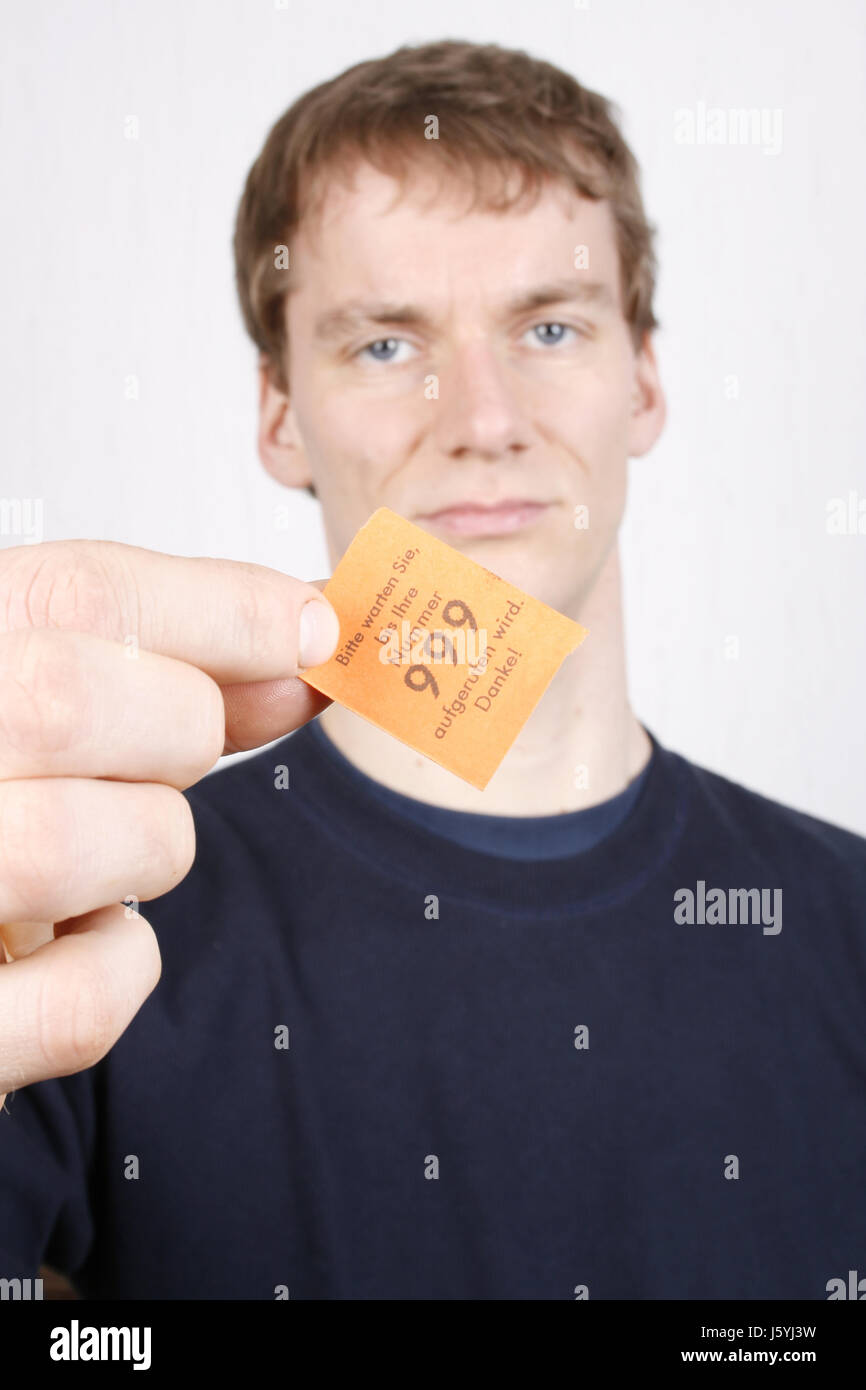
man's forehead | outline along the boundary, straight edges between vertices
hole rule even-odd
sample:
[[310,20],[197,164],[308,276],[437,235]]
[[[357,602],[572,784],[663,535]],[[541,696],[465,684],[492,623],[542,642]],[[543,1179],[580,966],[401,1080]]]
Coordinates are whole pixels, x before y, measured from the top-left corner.
[[[388,173],[359,158],[347,167],[337,166],[333,178],[323,178],[307,211],[302,215],[295,239],[308,253],[320,250],[324,239],[346,240],[357,234],[359,226],[367,225],[380,236],[388,236],[388,223],[396,230],[405,222],[429,223],[439,236],[450,227],[464,231],[470,226],[496,228],[507,234],[508,227],[584,223],[608,232],[614,228],[607,200],[587,198],[560,178],[544,178],[536,188],[523,188],[519,171],[479,171],[474,179],[467,171],[437,165],[427,153],[418,162],[399,173]],[[503,196],[508,206],[491,206],[490,194]]]
[[336,184],[327,191],[318,216],[301,229],[295,241],[290,299],[315,284],[317,298],[348,314],[424,290],[426,298],[447,287],[452,278],[471,272],[473,291],[487,284],[487,295],[504,302],[537,296],[538,304],[572,297],[601,304],[618,297],[618,256],[614,223],[607,202],[585,198],[559,181],[541,187],[536,198],[519,201],[505,211],[486,208],[482,199],[470,208],[472,190],[458,178],[451,185],[440,171],[419,171],[405,183],[366,164],[355,169],[351,186]]

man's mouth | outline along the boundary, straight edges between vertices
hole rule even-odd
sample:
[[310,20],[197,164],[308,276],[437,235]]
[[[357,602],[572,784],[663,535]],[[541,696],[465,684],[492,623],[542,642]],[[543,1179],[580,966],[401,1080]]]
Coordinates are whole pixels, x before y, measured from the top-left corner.
[[417,519],[423,523],[430,523],[439,530],[455,536],[499,536],[513,533],[537,521],[550,504],[519,499],[507,499],[495,504],[460,503],[426,514],[420,514]]

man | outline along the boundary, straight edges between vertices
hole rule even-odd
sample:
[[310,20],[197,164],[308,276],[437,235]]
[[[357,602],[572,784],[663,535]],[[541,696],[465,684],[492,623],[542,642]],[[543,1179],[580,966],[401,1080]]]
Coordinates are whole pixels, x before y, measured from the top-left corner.
[[[629,457],[646,454],[664,426],[664,401],[652,345],[653,254],[633,161],[605,102],[550,65],[495,47],[445,41],[359,65],[302,97],[274,126],[245,186],[234,236],[241,307],[260,356],[260,457],[276,479],[319,496],[332,564],[377,506],[386,506],[588,627],[483,794],[296,680],[335,649],[338,624],[316,588],[257,567],[168,557],[110,543],[74,542],[14,549],[3,556],[0,913],[11,961],[0,972],[0,1086],[11,1091],[0,1131],[0,1274],[28,1278],[43,1260],[70,1275],[85,1297],[373,1299],[825,1299],[865,1257],[864,840],[701,769],[661,745],[631,712],[626,686],[617,542]],[[201,781],[220,752],[251,748],[286,739]]]

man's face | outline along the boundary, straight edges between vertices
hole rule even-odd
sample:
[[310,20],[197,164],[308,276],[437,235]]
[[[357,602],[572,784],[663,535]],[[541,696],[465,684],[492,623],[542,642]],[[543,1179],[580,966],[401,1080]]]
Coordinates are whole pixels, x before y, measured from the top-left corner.
[[636,354],[622,307],[614,223],[607,204],[583,199],[562,185],[549,184],[533,207],[501,213],[467,211],[467,190],[461,185],[442,186],[421,169],[402,198],[397,182],[366,164],[359,164],[352,190],[335,183],[314,226],[302,226],[292,246],[293,290],[287,301],[289,401],[267,386],[262,399],[262,456],[273,473],[298,486],[312,480],[321,503],[333,563],[373,511],[383,504],[561,611],[578,612],[615,540],[625,501],[627,457],[648,450],[662,428],[664,408],[650,346]]

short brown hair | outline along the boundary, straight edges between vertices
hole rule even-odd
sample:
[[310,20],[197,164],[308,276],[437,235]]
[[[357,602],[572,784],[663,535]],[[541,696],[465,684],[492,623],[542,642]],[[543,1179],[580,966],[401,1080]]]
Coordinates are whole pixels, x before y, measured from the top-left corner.
[[[361,62],[303,94],[275,123],[251,169],[238,208],[233,242],[238,293],[246,329],[269,365],[272,381],[286,394],[284,300],[291,284],[288,272],[277,265],[276,247],[288,244],[303,217],[313,215],[335,174],[347,173],[360,157],[403,183],[418,165],[419,149],[432,150],[445,167],[474,179],[476,201],[482,195],[489,209],[506,209],[527,193],[539,192],[544,179],[561,179],[589,199],[608,198],[616,224],[624,311],[637,346],[657,324],[652,305],[656,268],[651,227],[643,210],[637,163],[619,129],[612,104],[555,66],[521,51],[452,39],[401,48],[387,56]],[[482,176],[498,169],[503,176],[515,170],[523,174],[516,191],[507,197],[504,178],[497,196]],[[432,113],[442,122],[439,139],[425,140],[425,122]]]

